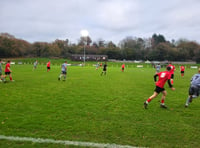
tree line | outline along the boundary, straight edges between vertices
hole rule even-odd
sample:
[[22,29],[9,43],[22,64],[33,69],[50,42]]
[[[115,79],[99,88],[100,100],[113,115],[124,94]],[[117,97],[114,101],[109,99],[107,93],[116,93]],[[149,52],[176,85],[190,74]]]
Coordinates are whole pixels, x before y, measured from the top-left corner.
[[163,35],[159,34],[154,34],[149,38],[131,37],[127,37],[120,41],[118,45],[115,44],[111,41],[104,41],[102,38],[97,41],[92,41],[91,37],[80,37],[80,38],[77,44],[73,43],[72,45],[68,39],[62,40],[57,39],[51,43],[45,42],[38,42],[30,43],[24,40],[15,38],[14,36],[7,33],[0,33],[0,58],[19,57],[53,57],[70,58],[72,54],[83,54],[84,47],[85,45],[85,54],[92,54],[97,55],[101,54],[103,55],[107,55],[109,59],[126,60],[151,60],[162,61],[166,60],[173,61],[193,61],[200,62],[200,44],[194,41],[189,41],[185,39],[181,39],[177,41],[173,40],[168,42]]

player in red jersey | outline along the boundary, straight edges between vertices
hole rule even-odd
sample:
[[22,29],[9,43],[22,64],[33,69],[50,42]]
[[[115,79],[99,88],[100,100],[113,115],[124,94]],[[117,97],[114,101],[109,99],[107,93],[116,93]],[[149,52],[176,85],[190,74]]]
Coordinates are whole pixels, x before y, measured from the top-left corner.
[[14,81],[12,78],[11,72],[12,72],[10,68],[10,61],[8,61],[5,67],[5,77],[6,79],[7,75],[9,75],[10,81]]
[[184,74],[185,68],[182,64],[180,68],[181,75],[183,78]]
[[124,72],[125,66],[125,64],[122,64],[121,69],[122,72]]
[[100,68],[102,68],[102,61],[100,64]]
[[[165,89],[164,90],[164,86],[167,80],[168,82],[168,84],[171,89],[171,90],[175,90],[175,88],[173,88],[173,87],[170,80],[171,76],[170,72],[169,72],[171,69],[171,67],[167,67],[167,71],[160,72],[154,75],[154,80],[156,84],[156,87],[152,96],[149,97],[144,103],[144,108],[147,109],[147,107],[150,101],[156,97],[157,97],[157,95],[161,92],[162,92],[161,103],[160,107],[163,108],[167,108],[164,103],[165,101],[165,100],[167,93]],[[156,81],[156,77],[158,76],[159,77],[158,81]]]
[[49,60],[47,63],[47,72],[51,71],[50,70],[50,64],[51,64]]
[[174,80],[173,82],[174,76],[174,71],[176,70],[174,64],[173,66],[171,62],[168,63],[170,64],[166,67],[171,67],[171,70],[169,71],[171,75],[171,83],[173,86]]

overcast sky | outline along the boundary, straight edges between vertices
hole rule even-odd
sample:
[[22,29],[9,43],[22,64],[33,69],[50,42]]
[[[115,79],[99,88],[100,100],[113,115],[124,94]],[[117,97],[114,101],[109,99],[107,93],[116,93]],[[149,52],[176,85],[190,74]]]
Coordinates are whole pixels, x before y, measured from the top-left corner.
[[200,0],[170,0],[166,1],[162,0],[0,0],[0,33],[4,33],[6,32],[18,38],[26,40],[32,43],[36,41],[40,41],[51,42],[57,39],[63,39],[61,40],[69,39],[72,43],[76,43],[80,38],[80,31],[84,29],[88,30],[90,38],[94,41],[101,39],[108,41],[112,41],[117,44],[120,41],[129,36],[136,37],[149,38],[155,33],[164,35],[166,39],[171,41],[173,39],[177,40],[182,38],[196,41],[200,43]]

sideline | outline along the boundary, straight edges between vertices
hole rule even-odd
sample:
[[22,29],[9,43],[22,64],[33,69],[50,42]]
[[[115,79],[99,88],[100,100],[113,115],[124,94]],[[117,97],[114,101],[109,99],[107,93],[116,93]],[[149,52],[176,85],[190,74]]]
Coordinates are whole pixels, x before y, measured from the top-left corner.
[[51,143],[55,144],[70,145],[77,146],[88,147],[105,148],[137,148],[139,147],[135,147],[127,145],[108,144],[100,143],[86,142],[72,141],[62,140],[46,139],[39,138],[25,137],[20,137],[10,136],[0,135],[0,139],[4,140],[17,141],[31,142],[36,143]]

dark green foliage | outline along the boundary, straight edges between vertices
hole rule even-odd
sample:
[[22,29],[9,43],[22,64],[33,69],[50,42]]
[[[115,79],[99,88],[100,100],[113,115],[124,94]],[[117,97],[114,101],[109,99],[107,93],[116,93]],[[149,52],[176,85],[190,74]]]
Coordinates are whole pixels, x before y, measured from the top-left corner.
[[[112,41],[106,42],[104,40],[100,40],[98,43],[94,42],[92,44],[92,39],[89,37],[87,37],[87,42],[85,45],[85,53],[88,54],[96,55],[100,54],[107,55],[109,59],[113,59],[122,60],[124,59],[129,60],[151,60],[162,61],[166,60],[173,61],[194,61],[199,62],[200,56],[199,51],[200,53],[200,46],[197,42],[181,40],[176,43],[173,39],[172,42],[166,41],[165,36],[161,35],[154,34],[151,38],[147,39],[127,37],[121,41],[117,47]],[[80,38],[78,44],[71,44],[68,39],[64,40],[59,40],[57,39],[53,42],[49,43],[45,42],[41,42],[29,43],[23,40],[17,39],[13,36],[6,33],[0,33],[0,58],[15,57],[55,57],[70,58],[72,54],[83,54],[84,50],[84,45],[85,41],[84,38]]]

